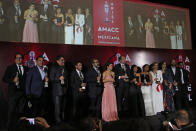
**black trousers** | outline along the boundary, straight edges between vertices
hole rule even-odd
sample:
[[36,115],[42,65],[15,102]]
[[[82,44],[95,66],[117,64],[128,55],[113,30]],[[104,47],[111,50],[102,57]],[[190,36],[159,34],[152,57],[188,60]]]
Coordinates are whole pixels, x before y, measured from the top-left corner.
[[124,112],[125,108],[126,110],[127,100],[129,88],[129,83],[125,82],[121,82],[121,84],[120,82],[116,89],[117,104],[118,112],[121,113],[119,112]]
[[23,24],[21,23],[17,24],[11,23],[9,25],[9,38],[7,38],[11,41],[16,41],[21,42],[22,40],[23,31],[22,33],[23,28]]
[[53,96],[54,101],[54,105],[55,111],[54,109],[55,115],[55,119],[56,123],[58,123],[62,121],[63,119],[64,121],[65,113],[64,115],[65,111],[64,113],[65,109],[66,101],[64,94],[63,96]]
[[179,88],[179,92],[178,90],[174,96],[174,102],[176,110],[179,110],[185,108],[189,108],[188,94],[187,87],[186,85],[181,85]]
[[74,119],[78,119],[83,118],[88,116],[88,106],[89,100],[86,93],[82,92],[84,93],[80,93],[76,96],[73,96],[73,117]]
[[145,115],[145,108],[143,96],[141,90],[142,89],[138,86],[134,84],[131,84],[129,89],[128,102],[128,110],[127,115],[128,113],[129,117],[136,117],[134,118],[140,117],[144,117]]
[[18,116],[22,116],[24,114],[25,100],[26,102],[25,97],[23,92],[16,92],[16,93],[9,95],[8,96],[8,125],[9,127],[13,126],[14,123],[12,123],[16,121],[14,120],[17,120]]
[[95,97],[89,97],[90,103],[89,107],[90,115],[95,116],[101,119],[101,109],[102,95],[100,95],[102,94],[98,95]]
[[40,35],[39,39],[40,37],[40,42],[43,43],[50,43],[51,41],[51,35],[52,37],[51,32],[51,23],[47,21],[45,22],[46,21],[42,21],[41,23],[40,21],[39,28],[39,32],[40,30],[39,37]]

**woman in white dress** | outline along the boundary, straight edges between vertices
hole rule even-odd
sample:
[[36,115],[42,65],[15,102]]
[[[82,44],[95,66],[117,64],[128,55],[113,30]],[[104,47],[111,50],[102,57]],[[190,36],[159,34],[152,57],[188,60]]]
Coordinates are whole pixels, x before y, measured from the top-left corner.
[[70,9],[68,9],[68,11],[65,15],[65,44],[73,44],[74,37],[73,34],[74,36],[73,32],[74,18],[72,14],[72,10]]
[[155,61],[152,65],[152,71],[150,71],[150,73],[152,77],[152,102],[153,106],[154,114],[160,113],[160,112],[164,111],[163,100],[163,88],[162,84],[163,80],[162,73],[159,69],[158,71],[158,63],[156,62]]
[[171,47],[171,49],[177,49],[176,35],[176,29],[172,20],[170,24],[170,30],[169,28],[170,33]]
[[81,45],[85,42],[83,42],[84,36],[84,28],[83,27],[85,23],[85,18],[83,14],[80,13],[82,12],[81,8],[78,8],[77,13],[75,17],[75,44],[77,44]]
[[145,107],[146,116],[150,116],[155,115],[154,112],[152,102],[152,85],[151,87],[152,81],[152,77],[150,72],[149,74],[149,65],[147,64],[146,63],[143,67],[143,73],[142,71],[140,75],[141,79],[141,89],[144,101]]
[[182,26],[181,26],[179,21],[177,21],[176,30],[177,44],[177,49],[183,49],[182,36]]

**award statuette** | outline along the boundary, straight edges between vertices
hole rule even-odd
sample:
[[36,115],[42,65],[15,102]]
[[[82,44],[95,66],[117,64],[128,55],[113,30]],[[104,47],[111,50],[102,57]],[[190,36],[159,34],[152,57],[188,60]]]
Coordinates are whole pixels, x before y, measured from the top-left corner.
[[147,85],[148,84],[146,78],[146,74],[144,74],[144,85]]
[[[79,75],[82,85],[84,82],[84,78],[81,71],[78,73],[80,73]],[[85,90],[87,88],[84,86],[82,86],[82,89]]]
[[[64,85],[65,84],[63,79],[62,81],[61,79],[61,85]],[[62,69],[62,76],[64,76],[64,69]]]
[[[156,78],[155,79],[156,79],[156,84],[159,84],[160,82],[159,78],[157,76],[158,76],[156,71]],[[157,78],[157,79],[156,78]]]
[[[19,79],[15,84],[17,88],[20,88],[19,81]],[[19,75],[18,71],[17,73],[16,71],[16,76],[14,77],[18,77]]]
[[109,21],[109,4],[107,0],[106,0],[104,6],[105,11],[104,9],[105,12],[105,22],[108,23]]
[[[48,77],[47,68],[48,70],[47,65],[44,69],[45,75],[45,77]],[[44,88],[45,86],[47,89],[48,85],[48,81],[45,80]]]

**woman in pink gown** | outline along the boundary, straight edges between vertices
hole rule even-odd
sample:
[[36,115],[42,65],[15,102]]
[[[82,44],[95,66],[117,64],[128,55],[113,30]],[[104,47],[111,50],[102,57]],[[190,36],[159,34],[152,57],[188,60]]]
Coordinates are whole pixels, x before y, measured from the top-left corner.
[[107,122],[119,120],[117,111],[117,107],[116,96],[114,85],[113,83],[115,82],[115,75],[113,71],[112,72],[113,67],[112,63],[108,63],[106,66],[107,70],[105,72],[104,70],[103,76],[104,90],[102,98],[102,119]]
[[38,38],[38,34],[37,23],[36,23],[38,20],[38,13],[35,9],[35,7],[32,3],[29,8],[29,9],[26,10],[24,14],[25,24],[23,32],[23,40],[21,41],[26,42],[30,42],[37,43],[39,42]]
[[146,23],[145,23],[146,37],[146,48],[155,48],[155,43],[154,36],[152,30],[153,32],[153,25],[149,18],[148,18]]

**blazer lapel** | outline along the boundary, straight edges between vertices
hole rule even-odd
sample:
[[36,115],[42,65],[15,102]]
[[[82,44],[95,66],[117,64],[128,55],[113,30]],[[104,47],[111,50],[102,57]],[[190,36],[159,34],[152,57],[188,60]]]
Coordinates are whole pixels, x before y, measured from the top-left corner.
[[42,78],[39,70],[37,66],[36,67],[37,74],[39,74],[39,77],[42,81]]

